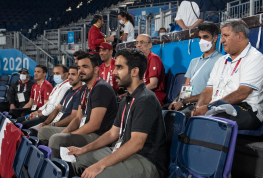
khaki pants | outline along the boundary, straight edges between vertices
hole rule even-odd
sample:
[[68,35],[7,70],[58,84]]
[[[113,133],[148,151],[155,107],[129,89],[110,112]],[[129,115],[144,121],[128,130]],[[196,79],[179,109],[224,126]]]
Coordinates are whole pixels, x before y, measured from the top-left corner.
[[[155,165],[150,162],[149,160],[142,156],[138,154],[133,155],[127,159],[119,163],[112,166],[106,168],[103,172],[99,174],[96,178],[159,178],[159,174],[157,170]],[[70,170],[70,176],[74,175],[81,176],[85,169],[90,166],[96,163],[102,159],[108,156],[112,153],[112,149],[109,147],[105,147],[100,149],[89,152],[77,157],[77,162],[73,163],[72,164],[72,169],[74,170]]]

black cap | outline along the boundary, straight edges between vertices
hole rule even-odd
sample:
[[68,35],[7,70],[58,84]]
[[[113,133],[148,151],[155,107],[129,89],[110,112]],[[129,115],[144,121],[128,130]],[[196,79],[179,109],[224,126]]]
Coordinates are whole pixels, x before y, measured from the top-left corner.
[[21,73],[21,72],[25,73],[29,74],[29,73],[28,69],[24,68],[23,68],[18,72]]

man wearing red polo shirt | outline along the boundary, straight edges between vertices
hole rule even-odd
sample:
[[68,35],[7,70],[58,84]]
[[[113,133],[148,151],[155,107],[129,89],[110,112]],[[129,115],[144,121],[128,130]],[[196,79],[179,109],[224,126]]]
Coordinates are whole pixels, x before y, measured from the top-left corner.
[[162,62],[159,56],[151,52],[152,45],[152,41],[150,36],[146,34],[142,34],[137,37],[136,42],[136,48],[141,50],[147,56],[148,60],[147,70],[146,71],[144,75],[144,81],[146,85],[146,87],[154,92],[158,99],[161,105],[163,105],[163,101],[166,95],[165,91],[164,90],[164,84],[165,70]]
[[100,51],[99,56],[100,54],[101,60],[105,63],[102,63],[99,67],[99,76],[112,86],[115,92],[119,89],[117,85],[116,80],[113,75],[112,72],[114,71],[115,67],[115,60],[116,59],[112,58],[113,48],[114,47],[110,44],[106,42],[102,42],[100,46]]
[[[89,52],[92,54],[93,54],[99,59],[100,59],[99,52],[99,47],[102,42],[113,42],[115,37],[111,36],[107,38],[106,39],[101,31],[101,29],[103,26],[104,25],[103,16],[98,14],[99,15],[94,15],[93,21],[94,25],[90,28],[88,35]],[[103,63],[101,62],[103,61],[99,60],[99,64]]]

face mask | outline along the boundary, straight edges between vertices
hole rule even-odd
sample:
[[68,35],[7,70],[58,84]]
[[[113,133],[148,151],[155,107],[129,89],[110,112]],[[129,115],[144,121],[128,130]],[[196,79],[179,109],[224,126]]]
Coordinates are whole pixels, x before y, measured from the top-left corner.
[[28,77],[24,74],[20,74],[20,79],[21,81],[25,81],[27,78]]
[[122,20],[119,20],[120,25],[121,24],[125,24],[126,23]]
[[160,33],[159,35],[160,37],[166,34],[167,33]]
[[212,47],[212,41],[208,41],[201,39],[199,43],[200,47],[200,49],[202,52],[206,52],[210,50]]
[[61,75],[54,75],[54,79],[55,83],[59,84],[60,83],[64,81],[61,79]]

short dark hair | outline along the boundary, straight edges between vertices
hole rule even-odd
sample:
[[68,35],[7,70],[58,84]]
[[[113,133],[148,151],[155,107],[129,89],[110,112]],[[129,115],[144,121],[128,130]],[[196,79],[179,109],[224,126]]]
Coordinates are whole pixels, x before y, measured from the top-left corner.
[[78,66],[76,65],[72,65],[68,68],[71,69],[76,69],[78,72]]
[[95,55],[88,53],[84,54],[82,54],[78,57],[78,61],[79,60],[86,58],[89,58],[93,67],[94,68],[98,66],[99,66],[98,59]]
[[99,19],[100,20],[103,19],[103,16],[99,14],[95,14],[97,15],[94,15],[93,19],[93,23],[97,23]]
[[62,67],[63,69],[63,73],[65,73],[69,71],[68,67],[62,64],[59,64],[54,67]]
[[204,23],[200,23],[198,26],[198,32],[201,31],[205,31],[212,35],[212,37],[213,37],[219,34],[219,28],[212,22],[202,22]]
[[82,50],[80,50],[76,51],[73,55],[73,57],[77,57],[78,60],[78,56],[82,54],[86,53],[86,52]]
[[159,29],[159,33],[162,29],[163,30],[166,32],[166,28],[162,27]]
[[42,69],[43,71],[43,73],[47,73],[47,67],[44,65],[39,64],[37,65],[36,65],[35,69],[37,67]]
[[147,68],[147,66],[148,60],[146,56],[141,50],[134,48],[127,48],[125,49],[119,50],[116,54],[116,58],[121,55],[128,61],[126,63],[130,72],[132,68],[138,67],[139,69],[139,77],[141,81],[143,78],[143,76]]

